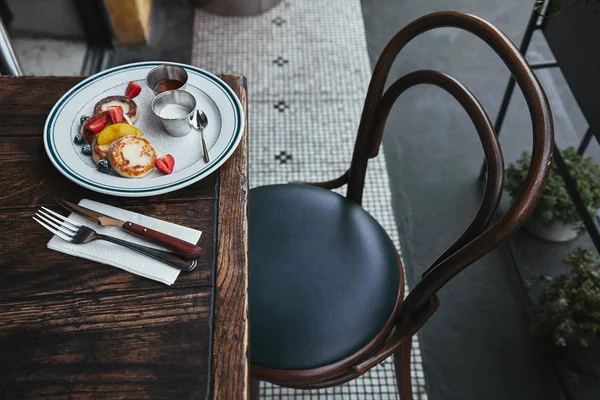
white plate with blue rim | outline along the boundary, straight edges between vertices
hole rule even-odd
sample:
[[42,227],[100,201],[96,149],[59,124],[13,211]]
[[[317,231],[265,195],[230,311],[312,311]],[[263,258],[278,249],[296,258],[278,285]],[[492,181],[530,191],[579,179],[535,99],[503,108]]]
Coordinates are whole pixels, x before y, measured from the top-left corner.
[[[241,104],[232,89],[216,76],[201,69],[183,64],[159,62],[140,62],[116,67],[103,71],[84,80],[68,91],[55,105],[47,118],[44,129],[44,145],[51,162],[66,177],[81,186],[97,192],[115,196],[142,197],[162,194],[183,188],[202,179],[218,169],[234,152],[241,139],[244,127],[244,116]],[[143,136],[155,147],[158,157],[171,153],[175,160],[173,173],[166,175],[155,168],[150,174],[138,179],[121,177],[113,172],[103,173],[99,171],[91,157],[82,153],[82,145],[76,144],[74,139],[80,132],[82,115],[92,115],[95,104],[105,97],[124,94],[130,81],[138,83],[142,88],[141,94],[134,98],[138,108],[138,117],[134,125],[143,132]],[[200,134],[195,130],[182,137],[173,137],[166,133],[159,119],[151,110],[151,103],[155,96],[152,90],[146,86],[145,79],[148,72],[155,67],[164,64],[176,65],[186,69],[188,80],[184,89],[195,96],[197,107],[207,115],[209,123],[204,132],[210,156],[208,164],[203,158]]]

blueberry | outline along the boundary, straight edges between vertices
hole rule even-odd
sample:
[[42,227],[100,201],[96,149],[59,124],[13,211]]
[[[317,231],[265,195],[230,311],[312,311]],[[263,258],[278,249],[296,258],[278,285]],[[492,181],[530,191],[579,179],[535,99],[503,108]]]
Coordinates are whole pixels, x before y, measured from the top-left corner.
[[97,166],[99,171],[103,173],[108,173],[110,170],[110,165],[108,161],[105,159],[101,159],[103,160],[99,160]]
[[88,144],[86,144],[82,146],[81,150],[84,155],[91,155],[92,153],[92,149],[90,145]]
[[80,118],[80,124],[84,124],[90,117],[86,115],[82,115]]
[[76,135],[74,138],[74,143],[78,145],[80,145],[84,144],[84,140],[82,136],[80,135]]

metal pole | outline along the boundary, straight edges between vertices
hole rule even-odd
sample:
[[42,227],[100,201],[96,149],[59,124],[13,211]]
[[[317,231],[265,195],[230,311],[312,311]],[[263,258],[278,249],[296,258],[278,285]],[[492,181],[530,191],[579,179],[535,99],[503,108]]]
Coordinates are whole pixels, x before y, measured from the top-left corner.
[[[498,113],[495,124],[495,130],[497,135],[499,135],[507,113],[508,107],[516,84],[514,77],[511,75],[508,82]],[[531,41],[533,33],[537,26],[537,21],[539,17],[538,12],[534,9],[527,24],[519,50],[525,57]],[[485,179],[486,165],[484,160],[481,170],[480,175],[481,180]]]
[[530,63],[531,68],[535,70],[535,69],[539,69],[550,68],[558,67],[560,65],[554,60],[548,60],[550,61],[534,62]]
[[19,63],[15,53],[10,42],[8,34],[6,29],[1,19],[0,20],[0,72],[4,74],[15,76],[22,76],[23,74]]
[[590,127],[588,127],[588,129],[585,134],[583,138],[577,151],[579,155],[583,155],[587,149],[591,141],[593,134],[593,133]]
[[[515,84],[514,77],[511,75],[501,106],[496,119],[495,126],[496,133],[499,135],[502,126],[505,118],[511,96],[514,90]],[[533,33],[536,28],[537,22],[539,16],[536,10],[533,10],[529,19],[519,50],[525,57],[531,41]]]

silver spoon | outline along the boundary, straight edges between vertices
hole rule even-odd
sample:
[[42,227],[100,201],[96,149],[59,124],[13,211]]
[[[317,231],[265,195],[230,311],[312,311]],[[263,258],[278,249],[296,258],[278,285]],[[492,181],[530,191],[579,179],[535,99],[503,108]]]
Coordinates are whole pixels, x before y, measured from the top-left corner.
[[206,115],[203,111],[197,110],[196,111],[196,122],[200,131],[203,149],[204,157],[205,161],[208,162],[210,161],[208,151],[204,137],[203,130],[207,127],[208,123],[208,120]]

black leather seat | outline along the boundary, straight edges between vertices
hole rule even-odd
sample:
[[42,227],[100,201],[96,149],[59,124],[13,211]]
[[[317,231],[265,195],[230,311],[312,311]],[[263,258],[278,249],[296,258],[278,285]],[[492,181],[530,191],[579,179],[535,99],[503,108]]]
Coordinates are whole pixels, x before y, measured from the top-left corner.
[[397,299],[400,282],[400,271],[396,251],[387,234],[374,218],[355,203],[327,189],[301,184],[286,184],[261,187],[251,190],[249,198],[249,301],[250,323],[250,358],[253,365],[275,369],[306,369],[322,366],[341,360],[362,348],[379,333],[391,315]]

